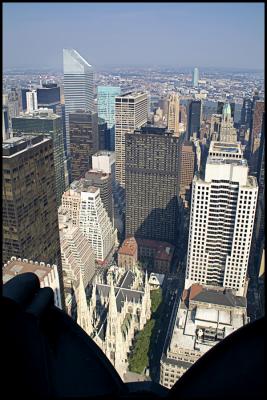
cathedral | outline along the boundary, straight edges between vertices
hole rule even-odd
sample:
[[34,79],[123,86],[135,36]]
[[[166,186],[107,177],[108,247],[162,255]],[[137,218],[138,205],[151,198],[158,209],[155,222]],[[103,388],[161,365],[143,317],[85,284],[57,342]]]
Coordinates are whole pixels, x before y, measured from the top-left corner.
[[151,310],[150,287],[148,281],[147,272],[144,277],[144,273],[136,266],[131,270],[126,270],[120,267],[113,266],[108,269],[105,274],[96,275],[91,288],[90,286],[88,296],[86,293],[81,273],[79,279],[78,285],[74,288],[77,307],[77,322],[92,338],[107,356],[121,377],[122,379],[128,368],[128,355],[136,332],[142,330],[144,326],[151,316]]

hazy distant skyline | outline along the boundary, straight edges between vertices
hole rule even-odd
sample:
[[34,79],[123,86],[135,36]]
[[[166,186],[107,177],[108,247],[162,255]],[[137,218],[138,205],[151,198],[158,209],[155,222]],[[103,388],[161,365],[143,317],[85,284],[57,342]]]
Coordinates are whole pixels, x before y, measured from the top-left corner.
[[92,66],[127,65],[167,65],[181,67],[197,66],[201,67],[253,69],[264,69],[264,3],[3,3],[3,68],[54,68],[62,71],[62,48],[75,48]]

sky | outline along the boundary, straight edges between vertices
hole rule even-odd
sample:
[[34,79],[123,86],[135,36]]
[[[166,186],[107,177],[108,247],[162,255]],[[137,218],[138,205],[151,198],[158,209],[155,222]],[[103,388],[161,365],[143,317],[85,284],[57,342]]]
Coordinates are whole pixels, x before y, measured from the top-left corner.
[[75,48],[91,65],[102,67],[114,65],[121,66],[149,65],[158,66],[164,65],[182,67],[196,66],[201,67],[255,69],[264,69],[264,3],[76,3],[3,3],[3,68],[54,68],[62,71],[62,48]]

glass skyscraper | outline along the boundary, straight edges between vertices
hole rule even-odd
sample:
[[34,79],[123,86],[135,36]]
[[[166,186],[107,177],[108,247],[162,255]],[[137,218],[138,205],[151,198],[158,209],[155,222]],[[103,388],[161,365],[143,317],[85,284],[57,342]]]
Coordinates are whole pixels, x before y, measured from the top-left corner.
[[63,49],[63,59],[64,81],[65,116],[66,120],[66,134],[67,154],[70,154],[70,147],[69,114],[81,110],[89,111],[93,112],[94,110],[93,78],[93,69],[92,67],[75,49]]
[[109,146],[108,150],[115,151],[115,97],[121,94],[121,87],[105,86],[98,86],[97,90],[98,108],[98,116],[106,121],[110,133],[109,136]]

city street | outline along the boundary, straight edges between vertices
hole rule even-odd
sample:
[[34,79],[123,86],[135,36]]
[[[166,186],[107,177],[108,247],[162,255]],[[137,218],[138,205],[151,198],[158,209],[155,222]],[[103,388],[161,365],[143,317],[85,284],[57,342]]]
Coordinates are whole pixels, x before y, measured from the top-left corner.
[[166,275],[163,285],[163,308],[162,306],[160,321],[157,321],[155,327],[157,330],[155,339],[153,343],[151,343],[150,362],[150,376],[153,381],[159,382],[160,372],[160,361],[162,354],[169,325],[172,313],[175,300],[179,301],[179,297],[181,296],[184,284],[184,278],[182,272],[177,274],[172,274]]

